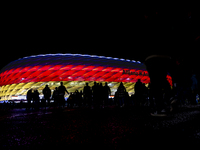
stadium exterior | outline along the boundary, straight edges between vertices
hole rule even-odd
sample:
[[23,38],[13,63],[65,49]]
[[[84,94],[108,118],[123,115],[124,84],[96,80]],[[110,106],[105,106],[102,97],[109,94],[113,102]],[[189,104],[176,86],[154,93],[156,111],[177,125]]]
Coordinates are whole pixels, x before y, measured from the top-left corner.
[[[17,60],[10,63],[6,66],[0,71],[0,94],[1,100],[5,100],[26,99],[26,94],[29,89],[37,89],[42,96],[42,89],[48,84],[52,91],[60,85],[60,81],[64,81],[63,82],[69,92],[75,92],[75,90],[82,90],[87,81],[91,87],[95,81],[104,83],[108,81],[108,84],[111,89],[111,95],[114,95],[120,83],[123,82],[129,94],[134,94],[134,86],[139,78],[143,83],[148,84],[150,81],[148,74],[145,68],[145,65],[137,61],[101,56],[92,55],[72,54],[46,54],[44,55],[38,55],[26,57]],[[167,76],[169,82],[171,82],[171,77]]]

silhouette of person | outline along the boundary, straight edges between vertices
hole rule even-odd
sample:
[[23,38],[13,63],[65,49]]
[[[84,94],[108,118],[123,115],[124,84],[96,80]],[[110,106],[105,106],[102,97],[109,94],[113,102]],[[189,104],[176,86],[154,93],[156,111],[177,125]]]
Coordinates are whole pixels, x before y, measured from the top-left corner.
[[144,95],[146,92],[146,88],[144,84],[142,83],[140,79],[139,78],[134,87],[135,93],[136,103],[135,101],[136,106],[140,106],[138,105],[143,104],[144,100]]
[[33,102],[35,106],[35,109],[38,110],[39,108],[39,101],[40,97],[39,99],[39,94],[38,90],[34,90],[33,97]]
[[75,97],[74,101],[76,105],[76,106],[80,106],[80,104],[79,104],[81,100],[79,91],[77,89],[74,94],[75,96],[73,97]]
[[102,105],[103,107],[104,100],[104,96],[103,98],[104,94],[104,91],[102,83],[100,83],[99,82],[98,87],[97,93],[98,92],[97,96],[98,100],[97,98],[98,106]]
[[155,99],[156,107],[156,111],[158,114],[161,113],[162,110],[165,109],[163,95],[163,90],[164,88],[164,91],[168,90],[167,94],[169,94],[170,85],[166,77],[168,73],[170,64],[171,64],[170,59],[170,57],[165,55],[152,55],[148,57],[147,57],[145,61],[145,64],[149,74],[151,84],[151,88],[152,94]]
[[108,86],[107,82],[105,82],[105,86],[103,88],[103,98],[105,102],[105,105],[108,105],[109,104],[108,99],[109,101],[109,96],[111,93],[110,87]]
[[63,82],[60,82],[60,86],[58,88],[59,96],[59,100],[60,102],[63,106],[64,109],[65,102],[65,98],[64,95],[65,97],[65,93],[66,91],[68,95],[69,93],[66,88],[63,84]]
[[117,90],[117,96],[119,101],[119,105],[121,108],[124,104],[125,99],[126,89],[123,84],[122,82],[121,82]]
[[50,89],[47,84],[46,86],[43,90],[44,100],[45,98],[45,105],[46,103],[46,99],[48,102],[48,106],[50,106],[50,103],[51,91]]
[[79,95],[80,100],[79,105],[80,107],[82,105],[83,101],[83,92],[84,91],[80,90]]
[[30,89],[29,91],[28,89],[27,96],[27,103],[28,101],[27,109],[30,109],[31,105],[31,101],[33,100],[33,96],[32,89]]
[[98,86],[96,82],[94,82],[94,85],[92,86],[92,90],[93,102],[95,106],[97,104],[98,94]]
[[92,103],[92,92],[90,87],[87,82],[85,87],[84,85],[83,93],[84,103],[85,106],[87,102],[90,107]]

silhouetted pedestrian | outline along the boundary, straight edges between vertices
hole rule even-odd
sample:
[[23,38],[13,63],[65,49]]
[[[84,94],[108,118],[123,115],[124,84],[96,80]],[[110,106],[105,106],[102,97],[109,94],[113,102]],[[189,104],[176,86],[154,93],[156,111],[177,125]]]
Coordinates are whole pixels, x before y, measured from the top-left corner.
[[83,102],[83,91],[81,89],[79,93],[80,98],[80,102],[79,105],[82,106]]
[[84,103],[83,101],[84,105],[88,104],[90,107],[92,104],[92,92],[90,87],[87,82],[85,87],[84,85],[83,94]]
[[97,93],[98,91],[97,95],[97,99],[98,107],[102,106],[103,108],[104,102],[104,89],[102,83],[99,83],[97,87],[98,87]]
[[30,109],[31,107],[31,101],[33,100],[33,96],[32,89],[30,89],[29,91],[28,89],[27,96],[27,109]]
[[152,55],[148,57],[147,57],[145,61],[145,64],[149,74],[151,84],[152,94],[154,96],[156,104],[156,108],[155,113],[157,114],[161,113],[162,110],[165,109],[163,95],[163,90],[165,91],[167,90],[168,92],[164,92],[167,94],[165,95],[170,94],[169,92],[168,89],[170,89],[170,85],[166,77],[169,71],[170,66],[171,62],[169,61],[171,61],[169,56],[161,55]]
[[98,86],[96,82],[94,82],[94,85],[92,87],[92,93],[93,99],[93,103],[96,107],[97,104],[98,96]]
[[139,78],[134,87],[135,93],[135,102],[136,106],[139,106],[144,104],[145,100],[145,94],[147,91],[146,87],[145,86],[141,81]]
[[124,106],[125,97],[126,93],[126,89],[123,84],[122,82],[121,82],[117,90],[117,95],[119,102],[119,106],[122,107]]
[[73,108],[75,99],[75,94],[74,93],[70,93],[70,94],[67,100],[68,106],[69,108]]
[[62,106],[63,104],[63,109],[65,105],[65,98],[64,95],[65,97],[65,93],[66,91],[68,95],[69,93],[66,88],[63,84],[63,82],[60,82],[60,86],[58,87],[59,97],[59,102]]
[[46,86],[43,90],[44,100],[45,98],[45,105],[46,103],[46,99],[48,102],[48,106],[50,106],[50,103],[51,91],[50,89],[47,84]]
[[39,94],[38,90],[35,90],[33,94],[33,103],[36,110],[40,109],[39,108],[39,103],[40,97],[39,99]]
[[74,95],[75,100],[74,98],[74,104],[75,102],[76,106],[80,106],[81,98],[81,96],[78,90],[76,90],[74,94],[75,96]]
[[107,82],[105,82],[105,86],[103,88],[103,98],[105,105],[106,105],[110,104],[109,99],[110,94],[111,96],[111,91],[109,86],[108,86]]

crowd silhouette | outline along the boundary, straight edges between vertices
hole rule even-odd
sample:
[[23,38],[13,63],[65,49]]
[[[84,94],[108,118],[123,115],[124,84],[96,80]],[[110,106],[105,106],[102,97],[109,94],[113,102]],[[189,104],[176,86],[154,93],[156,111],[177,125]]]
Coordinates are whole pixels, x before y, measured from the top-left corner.
[[[43,97],[41,100],[40,98],[38,90],[34,90],[32,89],[28,90],[27,95],[27,102],[26,106],[27,110],[33,109],[38,110],[42,107],[45,107],[63,108],[66,106],[70,108],[83,107],[88,107],[93,109],[97,109],[102,108],[109,106],[116,106],[121,108],[126,107],[133,106],[136,108],[142,108],[146,107],[150,108],[152,112],[157,111],[161,111],[161,109],[169,109],[173,110],[178,105],[184,105],[191,104],[193,105],[198,103],[196,100],[198,95],[198,91],[197,80],[195,74],[193,74],[190,79],[190,83],[182,84],[182,82],[178,82],[173,88],[170,88],[169,83],[163,84],[162,83],[162,87],[154,87],[160,83],[149,83],[147,88],[144,83],[143,84],[139,78],[135,84],[134,89],[135,93],[130,96],[122,82],[119,85],[115,94],[111,96],[111,90],[106,81],[104,85],[101,83],[94,82],[93,86],[89,86],[88,82],[81,91],[75,90],[75,92],[69,93],[66,88],[63,84],[63,82],[60,82],[60,86],[55,88],[53,93],[47,84],[42,91]],[[14,100],[13,103],[6,103],[4,102],[2,106],[5,106],[11,108],[15,107]],[[65,96],[66,92],[68,95],[67,101],[65,100]],[[22,107],[22,102],[21,100],[20,107]]]
[[[197,86],[197,81],[194,74],[193,74],[190,80],[191,84],[186,85],[182,86],[179,85],[178,89],[175,87],[171,88],[169,83],[163,84],[160,87],[158,82],[154,83],[154,77],[152,77],[153,82],[149,83],[147,88],[144,83],[143,84],[139,78],[135,84],[134,89],[135,93],[130,96],[122,82],[119,85],[115,93],[114,97],[110,97],[111,95],[111,90],[106,81],[104,85],[101,83],[94,82],[93,86],[89,86],[88,82],[81,91],[76,90],[76,91],[69,93],[66,88],[63,84],[63,82],[60,82],[60,86],[55,88],[52,94],[50,89],[47,84],[42,92],[43,94],[43,98],[40,104],[39,91],[30,89],[27,93],[27,103],[28,101],[27,109],[33,108],[38,110],[40,106],[47,107],[53,106],[54,108],[58,107],[59,108],[63,108],[66,106],[70,108],[80,107],[99,108],[103,108],[109,106],[117,106],[121,108],[123,107],[134,106],[135,108],[139,108],[147,106],[152,109],[152,112],[156,110],[160,111],[164,108],[167,109],[167,107],[171,106],[174,101],[177,105],[196,104]],[[68,93],[68,98],[66,102],[65,98],[65,94]],[[54,102],[50,103],[52,99]],[[187,86],[187,88],[184,87]]]
[[[151,97],[150,86],[146,87],[144,83],[143,84],[139,78],[134,87],[135,93],[135,94],[130,96],[122,82],[120,84],[115,93],[114,97],[110,97],[111,95],[111,90],[106,81],[104,86],[102,83],[100,83],[94,82],[94,86],[89,86],[88,82],[84,87],[82,92],[77,90],[74,92],[69,93],[66,88],[63,84],[63,82],[61,82],[59,87],[56,87],[51,96],[51,91],[47,84],[42,92],[43,94],[43,99],[41,99],[41,103],[39,103],[39,94],[37,90],[33,91],[31,88],[27,93],[27,109],[39,109],[39,106],[47,107],[52,106],[55,108],[57,107],[60,108],[64,108],[67,104],[67,107],[71,108],[78,107],[101,108],[103,108],[109,106],[117,106],[121,108],[124,107],[129,106],[133,106],[137,107],[146,106],[151,104],[153,106],[152,102],[150,101],[148,97]],[[65,92],[66,94],[67,92],[68,96],[67,102],[65,99]],[[51,105],[50,101],[52,100],[54,101]]]

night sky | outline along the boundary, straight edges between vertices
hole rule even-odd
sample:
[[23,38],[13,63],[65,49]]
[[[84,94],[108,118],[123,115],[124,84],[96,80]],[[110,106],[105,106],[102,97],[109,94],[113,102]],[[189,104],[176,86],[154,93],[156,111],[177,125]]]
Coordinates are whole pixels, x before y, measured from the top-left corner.
[[189,8],[180,10],[178,9],[171,10],[155,9],[135,9],[123,7],[89,7],[71,7],[69,6],[64,9],[48,7],[44,7],[39,8],[11,9],[7,10],[4,12],[2,32],[1,57],[1,61],[0,68],[12,61],[26,56],[50,53],[71,53],[90,54],[107,56],[131,59],[143,61],[147,55],[155,53],[162,53],[175,56],[175,57],[180,56],[188,57],[189,62],[195,63],[198,57],[195,51],[200,48],[197,43],[199,42],[199,16],[197,11]]

